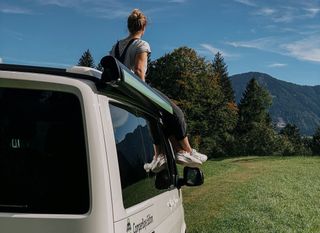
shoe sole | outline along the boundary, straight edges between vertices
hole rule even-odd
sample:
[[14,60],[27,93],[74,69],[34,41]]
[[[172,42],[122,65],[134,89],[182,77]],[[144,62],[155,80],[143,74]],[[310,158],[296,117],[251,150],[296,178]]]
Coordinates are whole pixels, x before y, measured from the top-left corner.
[[202,164],[196,163],[192,163],[188,162],[180,161],[177,160],[177,164],[179,164],[186,167],[197,168],[201,167]]
[[176,161],[178,164],[190,167],[199,167],[203,164],[202,163],[199,159],[199,162],[192,161],[187,159],[183,156],[178,156],[176,159]]
[[159,166],[152,169],[150,170],[155,173],[159,173],[160,171],[164,170],[166,166],[165,167],[166,163],[163,163],[163,164]]
[[208,157],[204,154],[202,154],[196,151],[197,150],[192,150],[191,154],[190,152],[190,156],[191,156],[199,160],[203,163],[203,162],[207,161]]
[[199,157],[195,157],[202,162],[202,163],[207,161],[208,158],[199,158],[201,157],[197,158]]

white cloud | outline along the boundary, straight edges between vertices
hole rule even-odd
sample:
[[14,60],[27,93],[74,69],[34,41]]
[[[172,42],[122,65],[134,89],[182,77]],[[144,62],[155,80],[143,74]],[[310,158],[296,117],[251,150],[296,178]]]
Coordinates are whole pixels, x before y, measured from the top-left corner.
[[54,5],[60,7],[72,7],[82,3],[82,1],[80,0],[36,0],[34,1],[42,5]]
[[279,6],[276,8],[263,8],[258,11],[257,14],[262,16],[266,17],[276,23],[289,23],[297,19],[302,17],[302,13],[299,8],[291,7],[279,7]]
[[110,19],[121,18],[127,16],[130,12],[131,8],[120,1],[114,0],[31,0],[36,3],[44,6],[51,5],[63,8],[71,8],[76,10],[87,15],[88,15],[100,18],[106,18]]
[[207,44],[201,44],[201,47],[205,48],[207,50],[213,54],[215,54],[219,52],[222,53],[222,51],[216,48],[211,45]]
[[304,10],[307,11],[307,16],[311,18],[315,17],[320,11],[320,8],[308,8]]
[[[216,48],[213,46],[209,44],[203,43],[204,44],[200,44],[200,46],[212,55],[214,55],[219,52],[220,53],[224,56],[222,57],[235,57],[235,55],[233,55],[221,50],[221,49]],[[200,52],[201,54],[201,51]]]
[[276,10],[272,8],[262,8],[260,9],[256,12],[254,13],[257,15],[268,16],[272,15],[276,13]]
[[187,2],[190,0],[140,0],[140,1],[152,3],[160,3],[162,6],[167,3],[175,3],[182,4]]
[[[298,1],[292,0],[285,4],[281,3],[281,1],[275,2],[271,5],[271,4],[268,5],[267,1],[262,2],[258,5],[252,0],[233,0],[236,2],[244,4],[253,7],[252,15],[256,15],[266,17],[266,20],[270,20],[276,23],[289,23],[297,21],[302,20],[313,18],[317,16],[320,12],[319,0],[310,0]],[[260,5],[265,4],[262,6]]]
[[[28,2],[42,7],[47,6],[53,6],[73,10],[85,15],[97,18],[113,19],[126,18],[133,8],[131,1],[115,0],[28,0]],[[182,4],[188,2],[188,0],[142,0],[145,2],[156,3],[152,7],[148,9],[144,9],[144,12],[149,16],[156,12],[164,12],[168,10],[168,8],[178,4]],[[11,9],[10,12],[21,13],[27,13],[29,11],[18,8],[16,9]],[[4,11],[3,9],[0,2],[0,12]],[[29,13],[34,13],[33,11]],[[9,11],[9,9],[6,10]]]
[[270,47],[271,47],[272,44],[274,44],[275,38],[271,37],[267,37],[265,38],[261,38],[253,40],[247,41],[240,41],[226,42],[226,44],[230,45],[236,48],[252,48],[257,49],[264,50]]
[[184,3],[188,0],[169,0],[170,3]]
[[0,32],[0,33],[4,33],[9,39],[10,37],[10,40],[16,40],[21,41],[25,39],[25,35],[20,32],[13,30],[10,28],[11,29],[3,28],[2,28]]
[[275,63],[268,65],[268,67],[275,68],[279,68],[287,66],[287,64],[281,63]]
[[289,23],[291,22],[304,20],[309,18],[313,18],[317,16],[320,11],[320,7],[312,6],[308,8],[303,8],[303,6],[301,5],[294,5],[291,7],[279,7],[273,12],[269,12],[271,13],[270,15],[266,14],[264,15],[267,16],[271,16],[271,20],[277,23]]
[[292,57],[299,60],[309,61],[316,62],[320,62],[320,34],[314,35],[298,40],[289,40],[290,38],[271,37],[261,38],[253,40],[247,41],[239,41],[227,42],[225,43],[236,48],[247,48],[256,49],[260,50]]
[[0,63],[3,63],[3,58],[0,57]]
[[[82,14],[88,15],[97,18],[111,19],[126,18],[133,8],[131,3],[127,1],[111,0],[28,0],[40,5],[45,6],[52,5],[57,7],[66,8],[78,11]],[[149,17],[152,13],[162,11],[160,12],[166,11],[168,6],[176,5],[173,3],[177,3],[181,4],[186,2],[189,0],[165,0],[167,1],[159,0],[143,0],[147,2],[154,3],[154,7],[148,9],[144,9],[144,11]]]
[[236,2],[249,6],[256,6],[256,4],[251,0],[233,0]]
[[120,18],[124,18],[128,16],[130,12],[130,10],[122,9],[114,9],[102,8],[96,7],[98,8],[94,8],[86,10],[86,11],[89,15],[93,14],[98,17],[100,18],[113,19]]
[[300,60],[303,60],[316,62],[320,62],[320,36],[316,36],[318,37],[312,37],[293,42],[286,44],[281,45],[281,48],[284,49],[287,54]]
[[4,4],[0,4],[0,12],[6,14],[20,14],[31,15],[32,13],[32,11],[28,9],[16,6]]

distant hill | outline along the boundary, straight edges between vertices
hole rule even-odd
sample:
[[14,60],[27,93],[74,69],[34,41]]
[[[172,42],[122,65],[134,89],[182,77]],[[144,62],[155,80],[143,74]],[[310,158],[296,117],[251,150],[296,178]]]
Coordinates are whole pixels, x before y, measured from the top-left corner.
[[272,118],[278,129],[283,128],[288,123],[296,124],[299,128],[302,135],[312,135],[317,127],[320,126],[320,86],[303,86],[279,80],[263,73],[253,72],[238,74],[230,77],[235,92],[237,104],[239,103],[243,93],[249,80],[255,77],[259,84],[265,87],[270,93],[273,99],[273,104],[269,111]]

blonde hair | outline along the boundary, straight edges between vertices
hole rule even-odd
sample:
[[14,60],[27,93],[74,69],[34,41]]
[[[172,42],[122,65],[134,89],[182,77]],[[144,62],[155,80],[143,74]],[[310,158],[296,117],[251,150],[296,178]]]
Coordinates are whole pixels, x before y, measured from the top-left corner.
[[127,26],[130,33],[133,34],[143,29],[147,24],[147,17],[138,9],[134,9],[129,16],[127,22]]

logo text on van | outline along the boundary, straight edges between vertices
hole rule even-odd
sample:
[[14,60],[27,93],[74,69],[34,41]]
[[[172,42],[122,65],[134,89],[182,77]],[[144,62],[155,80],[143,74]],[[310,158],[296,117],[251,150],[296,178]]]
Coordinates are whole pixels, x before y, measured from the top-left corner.
[[[143,219],[142,217],[141,222],[137,223],[132,223],[132,229],[131,228],[130,220],[128,220],[127,227],[127,232],[131,232],[131,230],[133,230],[133,233],[138,233],[142,230],[146,230],[147,226],[153,223],[154,220],[152,215],[148,214],[145,219],[144,217]],[[128,226],[129,224],[130,226],[130,227]]]

